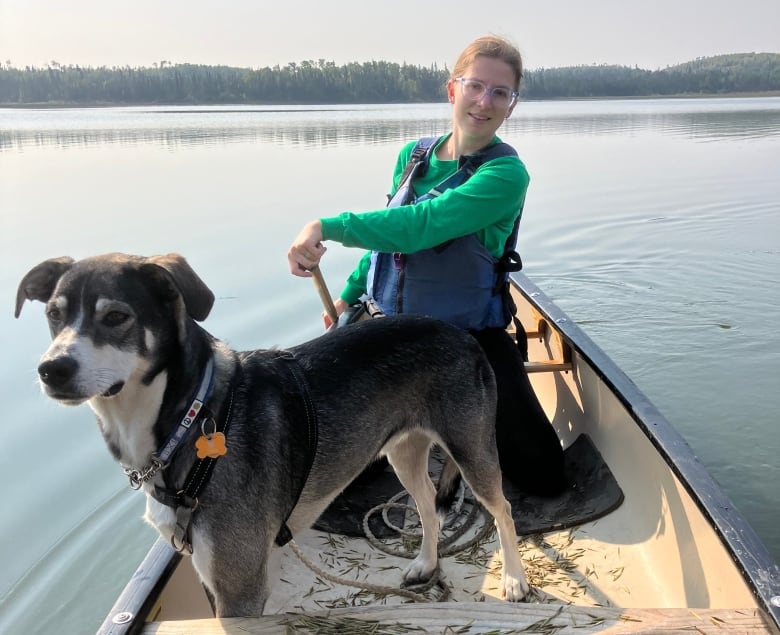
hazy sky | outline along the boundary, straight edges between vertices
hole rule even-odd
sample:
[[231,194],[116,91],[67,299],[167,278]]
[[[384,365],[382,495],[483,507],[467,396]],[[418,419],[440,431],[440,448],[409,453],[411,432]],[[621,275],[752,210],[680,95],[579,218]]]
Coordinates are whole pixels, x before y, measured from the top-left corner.
[[52,61],[83,66],[149,66],[156,62],[220,64],[257,68],[318,59],[339,63],[381,60],[451,67],[460,50],[473,38],[488,32],[507,36],[521,48],[528,68],[609,63],[655,69],[700,57],[736,52],[780,52],[780,0],[447,0],[361,0],[138,0],[119,2],[108,0],[0,0],[0,62],[10,61],[15,66],[44,66]]

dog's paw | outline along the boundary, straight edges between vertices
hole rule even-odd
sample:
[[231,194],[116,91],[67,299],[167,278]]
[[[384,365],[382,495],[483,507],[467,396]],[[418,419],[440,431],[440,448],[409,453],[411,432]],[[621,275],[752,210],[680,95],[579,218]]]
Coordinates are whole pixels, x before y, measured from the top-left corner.
[[529,594],[530,588],[524,575],[516,576],[505,574],[503,580],[502,596],[506,601],[513,602],[520,602]]
[[403,586],[413,586],[427,583],[433,576],[437,569],[438,565],[437,561],[430,561],[420,556],[418,556],[405,571],[403,577]]

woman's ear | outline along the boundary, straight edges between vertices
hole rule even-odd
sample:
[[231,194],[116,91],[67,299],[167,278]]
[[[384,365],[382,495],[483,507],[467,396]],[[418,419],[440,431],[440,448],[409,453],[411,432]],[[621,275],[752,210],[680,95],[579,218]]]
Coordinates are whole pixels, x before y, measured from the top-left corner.
[[455,82],[451,79],[448,79],[446,87],[448,100],[450,104],[454,103],[455,94],[455,90],[454,86]]

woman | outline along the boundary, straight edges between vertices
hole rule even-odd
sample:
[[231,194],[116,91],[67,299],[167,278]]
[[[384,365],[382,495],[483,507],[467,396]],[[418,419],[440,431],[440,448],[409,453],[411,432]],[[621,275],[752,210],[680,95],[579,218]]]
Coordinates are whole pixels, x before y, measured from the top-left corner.
[[362,297],[367,297],[385,313],[418,313],[440,318],[469,330],[483,347],[496,375],[498,391],[497,438],[503,473],[527,493],[552,496],[564,489],[563,456],[560,442],[534,394],[523,365],[522,354],[505,330],[513,312],[506,293],[506,268],[500,269],[511,249],[530,177],[515,152],[495,135],[499,127],[515,109],[522,73],[522,59],[516,48],[502,38],[487,36],[476,39],[462,52],[447,83],[447,97],[452,106],[452,130],[432,144],[426,153],[413,141],[402,148],[394,170],[393,195],[387,208],[358,214],[348,212],[307,223],[287,252],[291,273],[307,278],[327,250],[322,241],[331,240],[367,250],[335,304],[339,315]]

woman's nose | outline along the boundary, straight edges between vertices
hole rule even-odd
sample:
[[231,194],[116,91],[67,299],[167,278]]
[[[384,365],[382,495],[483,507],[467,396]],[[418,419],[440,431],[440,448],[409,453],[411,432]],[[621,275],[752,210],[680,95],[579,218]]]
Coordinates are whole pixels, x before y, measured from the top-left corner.
[[484,105],[491,106],[492,104],[492,95],[489,90],[485,90],[481,96],[477,99],[475,103],[482,105],[480,106],[486,106]]

